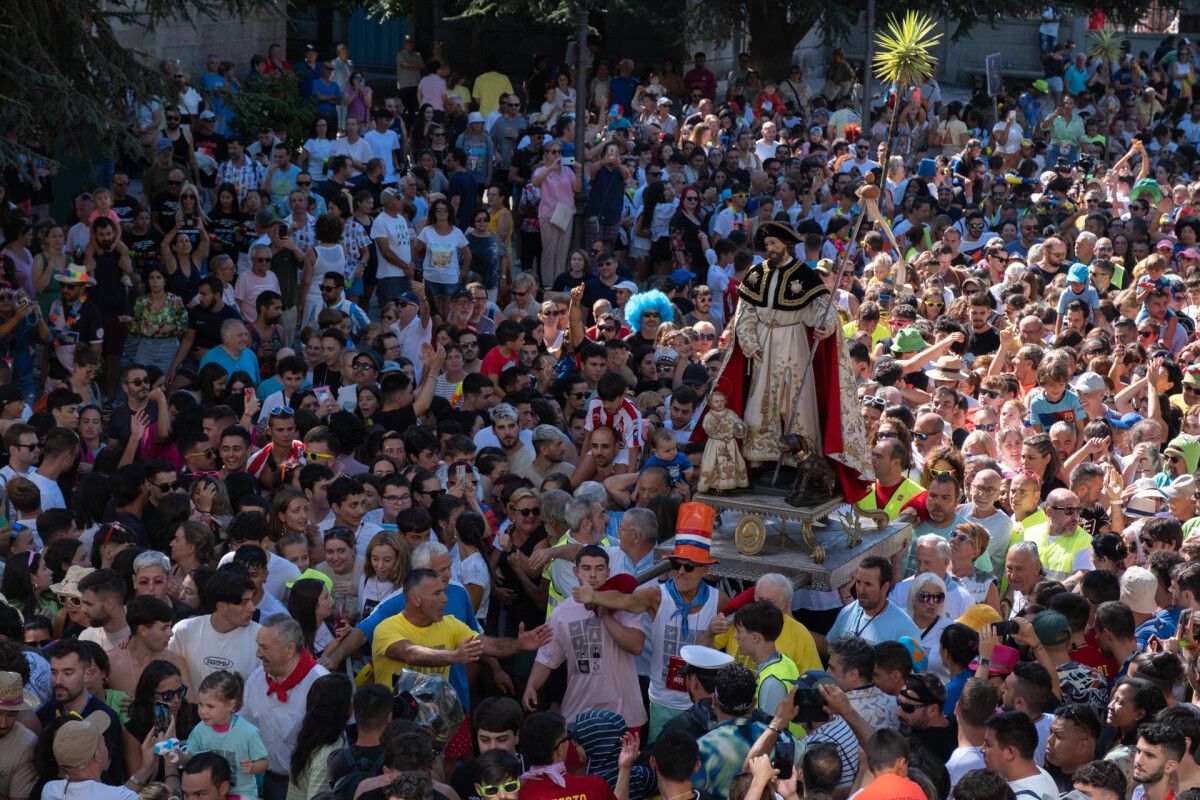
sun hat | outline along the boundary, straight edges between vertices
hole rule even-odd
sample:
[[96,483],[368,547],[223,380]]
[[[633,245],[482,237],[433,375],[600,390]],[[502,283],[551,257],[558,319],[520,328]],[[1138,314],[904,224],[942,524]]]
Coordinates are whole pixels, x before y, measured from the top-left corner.
[[1032,86],[1033,89],[1040,91],[1044,93],[1048,93],[1049,89],[1048,82],[1042,79],[1037,80],[1033,81]]
[[1168,499],[1179,499],[1193,496],[1195,491],[1196,481],[1195,477],[1190,474],[1184,474],[1177,477],[1170,483],[1160,488],[1162,492]]
[[83,266],[71,264],[64,273],[55,275],[55,280],[62,284],[81,285],[94,285],[95,281]]
[[1001,621],[1001,616],[992,606],[980,603],[970,606],[956,621],[978,632],[991,623]]
[[677,516],[676,533],[672,552],[664,557],[683,560],[698,564],[714,564],[719,562],[709,554],[712,543],[712,531],[717,509],[703,503],[689,502],[681,505]]
[[481,124],[485,122],[483,115],[477,111],[471,111],[468,116],[468,124],[472,124],[479,123]]
[[62,581],[51,585],[50,589],[55,595],[76,598],[80,598],[81,594],[78,588],[79,582],[85,577],[95,571],[94,568],[75,565],[69,567]]
[[1088,266],[1080,262],[1075,262],[1069,269],[1067,281],[1071,283],[1086,283],[1089,277]]
[[904,354],[916,352],[924,349],[927,345],[918,328],[912,327],[907,327],[899,330],[891,347],[892,352],[898,354]]
[[7,671],[0,671],[0,712],[16,712],[26,710],[35,710],[41,705],[37,697],[23,688],[23,682],[19,673]]
[[935,362],[934,368],[927,372],[928,376],[936,380],[961,381],[969,378],[968,374],[962,371],[962,360],[959,356],[947,355],[938,358]]

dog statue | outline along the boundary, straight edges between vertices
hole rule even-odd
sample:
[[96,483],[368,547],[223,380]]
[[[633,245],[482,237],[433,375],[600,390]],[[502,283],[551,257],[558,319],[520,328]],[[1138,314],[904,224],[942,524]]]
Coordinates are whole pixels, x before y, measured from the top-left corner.
[[836,477],[825,456],[815,451],[801,434],[786,434],[779,439],[779,447],[781,455],[789,455],[795,461],[796,477],[792,491],[785,497],[785,502],[795,507],[813,506],[831,499],[836,485]]

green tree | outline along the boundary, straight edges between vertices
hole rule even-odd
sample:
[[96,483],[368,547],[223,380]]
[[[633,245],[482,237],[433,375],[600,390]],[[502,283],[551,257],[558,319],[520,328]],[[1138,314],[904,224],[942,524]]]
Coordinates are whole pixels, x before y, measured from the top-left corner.
[[233,125],[236,130],[250,136],[267,127],[274,129],[280,125],[286,125],[288,141],[295,148],[308,138],[309,128],[316,114],[315,100],[299,98],[298,80],[294,74],[286,73],[267,80],[246,82],[236,94],[224,100],[233,113]]
[[149,32],[167,20],[193,22],[204,18],[235,22],[238,18],[264,7],[277,8],[273,0],[36,0],[6,3],[0,21],[0,73],[6,76],[5,86],[0,91],[0,121],[5,133],[0,139],[0,165],[12,165],[28,154],[27,145],[41,141],[55,154],[135,152],[139,145],[126,130],[139,105],[169,94],[163,74],[145,54],[122,43],[115,29],[128,28]]

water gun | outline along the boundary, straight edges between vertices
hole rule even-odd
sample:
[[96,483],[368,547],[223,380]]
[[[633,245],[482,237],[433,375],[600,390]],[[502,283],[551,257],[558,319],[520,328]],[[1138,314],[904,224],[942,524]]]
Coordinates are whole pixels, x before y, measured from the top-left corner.
[[1013,186],[1026,185],[1040,185],[1039,179],[1033,178],[1025,178],[1016,173],[1010,172],[1005,174],[1005,179],[1006,183]]
[[166,758],[172,763],[177,763],[181,754],[186,753],[186,742],[180,740],[176,738],[170,738],[154,744],[153,751],[156,755],[162,756]]

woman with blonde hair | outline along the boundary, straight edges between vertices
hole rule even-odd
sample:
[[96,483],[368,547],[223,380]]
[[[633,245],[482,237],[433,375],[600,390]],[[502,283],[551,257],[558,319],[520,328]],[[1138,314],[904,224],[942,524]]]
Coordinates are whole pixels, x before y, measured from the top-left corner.
[[997,450],[995,440],[987,432],[977,430],[970,433],[964,441],[961,449],[964,457],[979,456],[985,456],[993,460],[997,459]]
[[977,562],[987,554],[990,536],[987,530],[977,523],[965,522],[956,525],[950,539],[951,561],[948,572],[964,589],[970,593],[976,603],[986,604],[1000,611],[1000,599],[995,577],[989,572],[977,567]]
[[410,553],[409,548],[397,532],[381,531],[373,537],[367,547],[359,587],[359,598],[362,605],[363,617],[368,616],[379,602],[399,589],[405,577],[409,573]]

